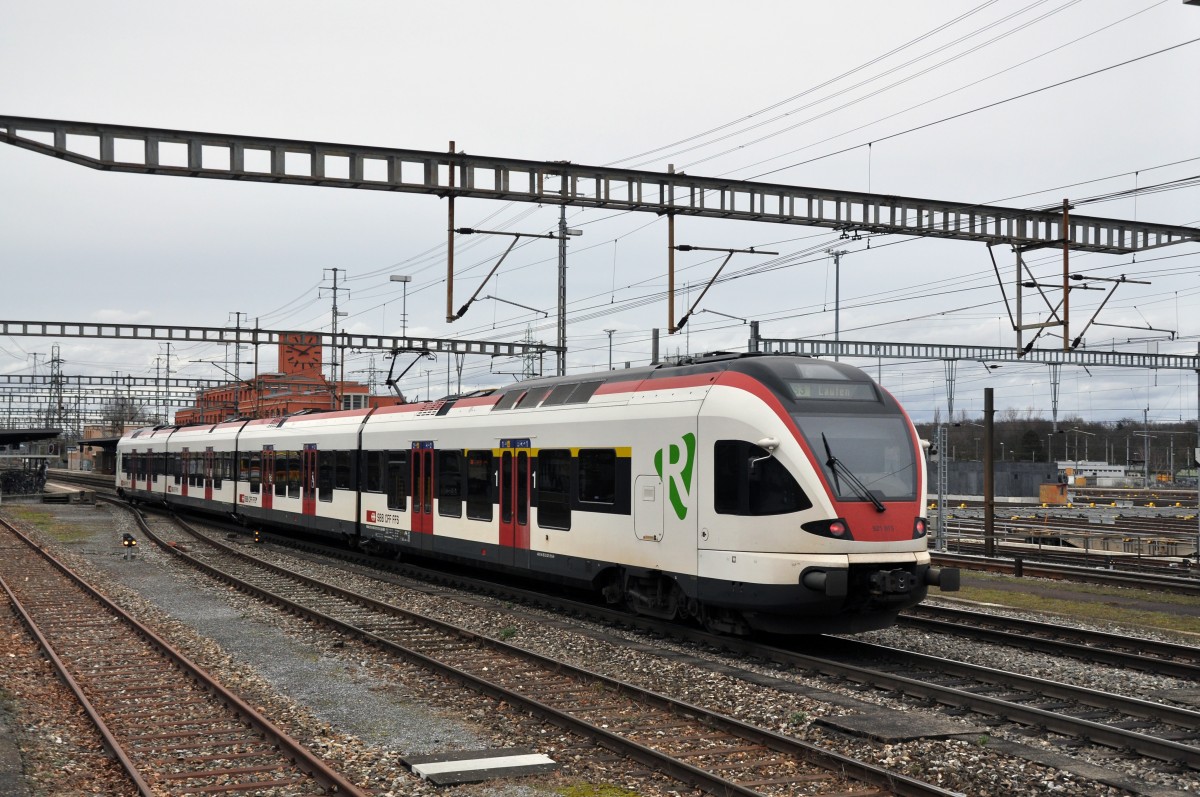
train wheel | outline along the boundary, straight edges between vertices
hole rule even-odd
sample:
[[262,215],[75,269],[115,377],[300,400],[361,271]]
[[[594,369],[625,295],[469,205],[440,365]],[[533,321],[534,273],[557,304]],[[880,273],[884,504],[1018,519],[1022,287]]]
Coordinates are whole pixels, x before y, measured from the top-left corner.
[[724,609],[717,609],[702,605],[699,619],[704,628],[710,633],[735,636],[746,636],[751,633],[751,629],[740,612]]

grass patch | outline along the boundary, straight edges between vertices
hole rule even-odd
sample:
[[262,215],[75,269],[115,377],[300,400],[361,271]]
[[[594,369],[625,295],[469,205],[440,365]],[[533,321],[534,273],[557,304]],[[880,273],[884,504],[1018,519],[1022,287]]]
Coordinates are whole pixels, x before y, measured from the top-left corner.
[[[1031,582],[1029,591],[1011,588],[1026,580],[991,574],[970,573],[970,584],[965,583],[955,597],[967,600],[1038,612],[1047,612],[1085,620],[1110,622],[1140,628],[1148,627],[1185,633],[1200,634],[1200,618],[1171,612],[1169,607],[1173,605],[1195,605],[1195,597],[1146,590],[1067,582]],[[1164,605],[1162,612],[1124,604],[1129,600]],[[1048,594],[1039,587],[1044,583],[1054,594]]]
[[555,792],[563,797],[638,797],[640,793],[609,784],[581,784],[559,789]]
[[12,517],[30,525],[59,542],[66,543],[80,542],[89,538],[90,533],[73,524],[65,523],[58,520],[51,511],[34,506],[13,506],[6,509]]

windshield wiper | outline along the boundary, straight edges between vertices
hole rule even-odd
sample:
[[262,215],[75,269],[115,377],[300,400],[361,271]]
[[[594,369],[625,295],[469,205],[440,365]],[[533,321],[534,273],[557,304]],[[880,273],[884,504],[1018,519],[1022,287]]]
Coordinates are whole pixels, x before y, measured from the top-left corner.
[[886,508],[879,499],[840,459],[833,455],[825,433],[821,434],[828,459],[826,463],[834,477],[835,489],[840,490],[840,483],[838,479],[839,471],[846,480],[853,490],[859,497],[870,501],[878,512],[885,512]]

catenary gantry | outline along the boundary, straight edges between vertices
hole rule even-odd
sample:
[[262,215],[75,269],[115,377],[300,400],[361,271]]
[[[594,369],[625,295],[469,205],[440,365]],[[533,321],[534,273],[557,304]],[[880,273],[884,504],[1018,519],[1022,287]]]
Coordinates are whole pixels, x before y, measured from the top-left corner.
[[[240,328],[77,322],[4,321],[0,323],[0,335],[15,336],[68,338],[76,337],[225,344],[269,345],[287,342],[296,330],[274,330],[244,327]],[[539,343],[505,342],[357,334],[340,331],[335,334],[324,332],[303,332],[309,336],[318,338],[317,345],[366,350],[440,352],[494,356],[515,356],[558,351],[557,347]]]
[[[578,164],[562,161],[536,161],[452,152],[442,152],[0,115],[4,142],[89,167],[110,171],[379,190],[641,211],[658,213],[796,224],[851,231],[895,233],[1031,247],[1062,245],[1062,217],[1059,213],[972,203],[836,190]],[[1072,214],[1067,238],[1070,249],[1123,254],[1200,239],[1200,229]]]
[[[1067,250],[1122,254],[1200,240],[1200,230],[1191,227],[1069,214],[1066,201],[1062,213],[975,203],[838,190],[571,163],[567,161],[538,161],[470,154],[451,148],[444,152],[0,115],[5,143],[89,167],[110,171],[430,194],[448,198],[447,322],[456,319],[453,297],[454,201],[456,197],[504,200],[657,213],[669,218],[672,242],[668,247],[668,328],[674,333],[674,217],[690,216],[792,224],[836,229],[848,233],[887,233],[1012,245],[1019,253],[1051,245],[1064,249],[1062,317],[1048,325],[1063,326],[1064,349],[1069,345]],[[559,370],[562,374],[565,343],[565,298],[560,284],[558,332]],[[1027,328],[1019,318],[1016,329]]]

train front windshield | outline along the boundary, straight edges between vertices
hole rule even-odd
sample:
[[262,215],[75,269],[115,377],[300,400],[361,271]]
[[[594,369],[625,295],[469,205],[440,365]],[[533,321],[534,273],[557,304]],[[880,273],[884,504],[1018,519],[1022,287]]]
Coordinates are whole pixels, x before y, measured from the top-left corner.
[[[867,500],[844,474],[847,470],[867,487],[881,501],[916,500],[918,474],[913,441],[904,417],[896,415],[845,415],[804,413],[792,415],[825,474],[838,500],[854,501]],[[841,468],[836,468],[830,463],[835,457]]]

